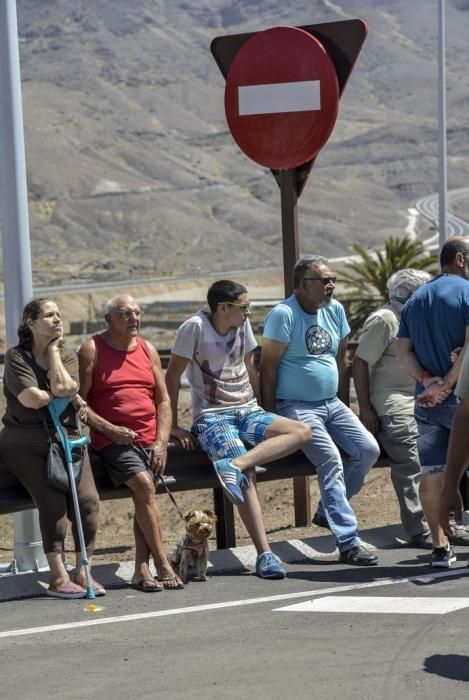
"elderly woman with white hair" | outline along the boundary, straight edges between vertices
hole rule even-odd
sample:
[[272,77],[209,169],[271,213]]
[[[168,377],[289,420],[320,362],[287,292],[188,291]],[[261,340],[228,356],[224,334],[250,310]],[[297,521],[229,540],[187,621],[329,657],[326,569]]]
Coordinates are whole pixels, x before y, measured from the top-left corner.
[[414,396],[415,382],[401,366],[396,354],[397,338],[401,309],[414,292],[431,277],[427,272],[409,268],[394,273],[387,282],[389,302],[370,315],[364,325],[352,366],[353,377],[359,405],[360,418],[367,429],[375,435],[389,457],[392,481],[399,504],[402,524],[411,544],[418,547],[432,548],[432,541],[420,502],[418,486],[420,467],[417,449],[417,427],[414,416]]

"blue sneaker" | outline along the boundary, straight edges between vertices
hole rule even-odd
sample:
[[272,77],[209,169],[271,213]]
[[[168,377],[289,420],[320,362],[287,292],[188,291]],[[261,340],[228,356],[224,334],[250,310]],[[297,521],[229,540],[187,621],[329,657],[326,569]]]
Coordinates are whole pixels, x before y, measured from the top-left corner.
[[248,481],[239,468],[230,463],[229,458],[224,458],[213,463],[216,474],[224,493],[230,502],[236,505],[241,505],[244,501],[242,490],[248,486]]
[[256,573],[260,578],[273,579],[283,579],[286,575],[286,571],[281,565],[280,559],[273,553],[269,551],[261,554],[257,557],[256,564]]

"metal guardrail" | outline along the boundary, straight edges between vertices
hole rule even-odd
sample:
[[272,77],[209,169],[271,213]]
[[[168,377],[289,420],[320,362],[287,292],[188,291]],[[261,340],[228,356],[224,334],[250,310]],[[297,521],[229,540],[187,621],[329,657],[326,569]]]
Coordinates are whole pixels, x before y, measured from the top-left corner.
[[[245,274],[277,272],[282,272],[282,268],[278,266],[263,268],[264,269],[253,268],[225,271],[221,271],[201,272],[194,275],[179,275],[163,277],[139,278],[112,280],[104,282],[96,282],[92,280],[88,280],[76,282],[64,283],[58,285],[34,286],[34,295],[60,294],[66,294],[74,292],[84,292],[89,293],[95,291],[109,289],[121,289],[165,283],[187,282],[210,278],[219,279],[228,277],[230,278]],[[0,299],[3,299],[4,294],[3,289],[0,293]]]

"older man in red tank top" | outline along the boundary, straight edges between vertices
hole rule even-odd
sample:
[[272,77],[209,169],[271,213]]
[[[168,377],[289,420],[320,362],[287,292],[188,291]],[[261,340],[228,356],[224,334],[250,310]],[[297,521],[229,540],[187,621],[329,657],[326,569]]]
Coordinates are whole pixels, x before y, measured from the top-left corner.
[[[160,516],[155,497],[154,475],[163,474],[167,457],[167,447],[171,426],[171,409],[158,354],[153,345],[139,337],[141,312],[137,302],[129,295],[121,294],[108,301],[106,314],[107,330],[90,338],[79,349],[80,381],[80,394],[88,404],[85,421],[89,425],[92,448],[106,465],[111,479],[116,487],[125,483],[131,491],[135,506],[134,531],[136,546],[136,564],[131,586],[139,591],[152,592],[166,588],[183,588],[181,580],[175,574],[164,552],[162,538]],[[148,565],[148,549],[152,554],[158,575],[156,580],[151,576]],[[151,465],[152,474],[147,465]]]

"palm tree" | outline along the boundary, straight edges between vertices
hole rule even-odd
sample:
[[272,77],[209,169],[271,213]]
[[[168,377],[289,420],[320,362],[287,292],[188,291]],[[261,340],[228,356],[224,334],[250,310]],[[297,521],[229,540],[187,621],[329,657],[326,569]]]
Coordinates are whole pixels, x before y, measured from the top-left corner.
[[435,274],[437,267],[438,257],[427,253],[421,242],[412,240],[407,234],[403,237],[390,237],[385,240],[384,251],[378,251],[368,252],[360,243],[353,243],[351,247],[354,252],[361,259],[348,261],[342,279],[348,291],[342,298],[348,307],[349,319],[353,335],[360,329],[367,316],[387,300],[386,282],[394,272],[406,268],[423,269]]

